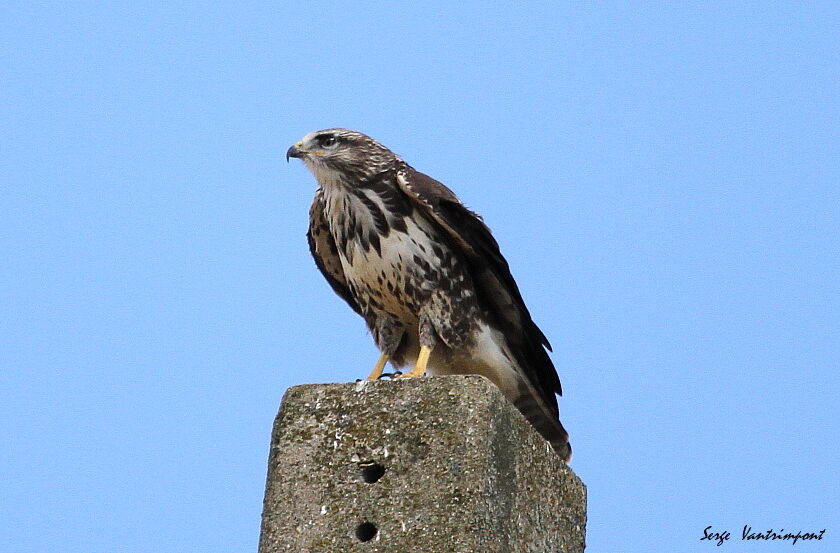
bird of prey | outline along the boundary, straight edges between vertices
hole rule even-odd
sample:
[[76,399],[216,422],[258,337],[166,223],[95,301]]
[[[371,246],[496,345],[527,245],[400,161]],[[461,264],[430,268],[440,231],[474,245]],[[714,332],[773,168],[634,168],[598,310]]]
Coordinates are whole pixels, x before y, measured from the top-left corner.
[[497,243],[482,218],[464,206],[448,187],[413,168],[376,140],[353,130],[336,128],[312,132],[288,149],[287,158],[300,158],[319,183],[310,211],[308,241],[315,263],[335,292],[365,321],[381,354],[368,380],[379,379],[388,360],[398,369],[414,361],[413,369],[398,376],[405,378],[425,375],[480,374],[492,381],[567,462],[572,454],[567,433],[560,422],[556,394],[562,393],[558,376],[546,350],[551,345],[531,317]]

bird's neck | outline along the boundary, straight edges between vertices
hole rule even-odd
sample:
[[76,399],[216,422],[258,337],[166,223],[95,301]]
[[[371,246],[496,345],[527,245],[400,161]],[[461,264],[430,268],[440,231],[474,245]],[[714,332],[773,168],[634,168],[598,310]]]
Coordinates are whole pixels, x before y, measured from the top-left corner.
[[323,190],[327,193],[333,189],[345,186],[343,182],[344,174],[323,163],[312,162],[306,159],[306,164]]
[[349,248],[355,240],[375,232],[375,225],[368,208],[365,204],[366,196],[365,190],[356,188],[339,177],[332,176],[318,181],[323,191],[324,197],[324,212],[327,223],[340,251],[349,257]]
[[365,179],[361,179],[348,182],[347,177],[325,179],[320,182],[324,198],[324,213],[327,223],[339,249],[349,261],[352,257],[354,248],[361,248],[367,255],[372,249],[381,254],[380,239],[387,237],[392,229],[405,232],[406,226],[405,218],[412,213],[412,206],[396,187],[394,171],[386,171]]

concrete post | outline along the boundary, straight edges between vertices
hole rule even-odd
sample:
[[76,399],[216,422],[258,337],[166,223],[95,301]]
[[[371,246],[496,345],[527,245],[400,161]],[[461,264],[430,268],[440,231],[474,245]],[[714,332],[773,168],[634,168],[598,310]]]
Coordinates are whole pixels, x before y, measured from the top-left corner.
[[314,553],[374,552],[405,553],[517,553],[584,552],[586,512],[585,485],[490,382],[479,376],[453,376],[386,381],[296,386],[287,391],[273,427],[259,553],[299,552]]

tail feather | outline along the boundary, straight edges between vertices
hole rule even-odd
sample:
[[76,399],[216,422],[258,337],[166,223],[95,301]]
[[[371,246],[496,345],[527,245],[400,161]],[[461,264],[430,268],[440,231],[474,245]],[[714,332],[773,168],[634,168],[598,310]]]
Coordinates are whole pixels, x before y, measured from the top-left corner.
[[530,384],[522,380],[519,387],[519,394],[513,401],[514,405],[541,435],[549,442],[560,457],[569,462],[571,458],[571,447],[568,434],[560,421],[552,411],[545,404]]

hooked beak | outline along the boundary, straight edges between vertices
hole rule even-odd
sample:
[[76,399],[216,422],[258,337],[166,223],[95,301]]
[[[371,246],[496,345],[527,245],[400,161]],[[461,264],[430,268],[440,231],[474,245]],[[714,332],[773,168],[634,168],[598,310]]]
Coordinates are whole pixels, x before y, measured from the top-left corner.
[[302,144],[302,142],[298,142],[289,148],[286,153],[286,159],[288,163],[290,157],[300,158],[304,155],[305,151],[301,150],[300,147]]

